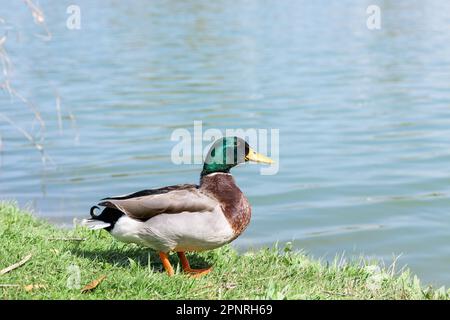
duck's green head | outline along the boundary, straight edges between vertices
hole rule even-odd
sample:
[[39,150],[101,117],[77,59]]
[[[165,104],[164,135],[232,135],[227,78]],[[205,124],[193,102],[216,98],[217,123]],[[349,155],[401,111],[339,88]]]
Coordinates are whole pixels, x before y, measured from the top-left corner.
[[234,136],[232,137],[225,137],[217,140],[210,149],[204,163],[202,174],[202,176],[213,173],[220,172],[228,173],[230,169],[239,164],[244,162],[251,161],[269,164],[274,163],[271,159],[261,154],[259,154],[251,148],[247,142],[239,137]]

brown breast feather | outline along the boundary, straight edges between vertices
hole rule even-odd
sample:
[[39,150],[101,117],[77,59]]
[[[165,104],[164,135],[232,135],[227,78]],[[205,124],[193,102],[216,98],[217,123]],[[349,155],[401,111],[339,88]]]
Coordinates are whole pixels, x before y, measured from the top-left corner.
[[224,214],[231,226],[235,234],[235,238],[241,234],[249,224],[251,216],[251,207],[248,201],[237,185],[236,185],[233,177],[229,174],[217,173],[219,174],[212,174],[202,177],[200,186],[200,190],[215,197],[219,201]]

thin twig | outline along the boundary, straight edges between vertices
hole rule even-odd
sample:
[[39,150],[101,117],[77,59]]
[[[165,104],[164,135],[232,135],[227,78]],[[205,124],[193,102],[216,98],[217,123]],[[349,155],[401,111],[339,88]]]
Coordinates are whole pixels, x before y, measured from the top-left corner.
[[59,134],[61,135],[63,132],[63,127],[61,111],[61,99],[58,93],[55,93],[56,99],[56,109],[57,113],[58,123]]
[[31,1],[33,0],[23,0],[30,10],[34,19],[34,22],[38,25],[42,26],[45,31],[48,34],[44,35],[41,35],[37,34],[37,36],[42,38],[43,40],[47,41],[51,40],[52,36],[45,22],[45,17],[43,12],[41,8],[36,4]]
[[324,293],[331,295],[346,296],[351,296],[348,294],[341,293],[326,291],[321,291]]
[[46,128],[45,122],[42,117],[41,114],[36,106],[30,101],[18,92],[12,87],[11,88],[10,84],[9,80],[6,80],[4,84],[1,84],[10,95],[15,97],[21,101],[34,113],[36,120],[38,120],[40,126],[41,132],[42,134],[45,130],[45,126]]
[[0,136],[0,168],[3,164],[3,139],[1,133]]
[[[2,79],[0,79],[0,89],[2,89],[10,96],[11,102],[16,99],[23,103],[33,114],[39,125],[39,135],[30,133],[33,131],[31,130],[26,130],[15,124],[15,122],[4,114],[0,114],[0,119],[2,118],[20,132],[26,139],[30,141],[35,148],[41,154],[41,160],[44,165],[49,161],[53,166],[55,164],[52,159],[48,156],[44,150],[46,124],[37,105],[36,105],[14,87],[11,77],[13,68],[13,64],[6,49],[5,45],[8,40],[8,32],[9,28],[7,28],[0,37],[0,63]],[[51,40],[51,34],[47,26],[45,16],[43,11],[35,0],[23,0],[23,1],[30,11],[36,25],[42,27],[46,33],[45,35],[36,35],[46,40]],[[58,119],[58,124],[60,135],[62,132],[63,126],[61,110],[61,100],[58,94],[56,98],[56,108]],[[5,20],[0,17],[0,24],[6,24]],[[72,115],[71,120],[74,118]]]
[[54,241],[84,241],[88,238],[69,237],[50,237],[52,238],[47,238],[47,240]]
[[10,76],[12,68],[12,63],[6,50],[4,44],[7,39],[7,33],[6,31],[1,39],[0,44],[0,60],[2,64],[2,68],[4,79],[0,86],[6,91],[7,91],[10,97],[15,97],[21,101],[34,113],[35,117],[39,122],[42,133],[45,128],[45,123],[37,107],[31,102],[15,90],[11,85]]
[[12,287],[14,288],[21,287],[20,285],[16,284],[0,284],[0,288],[8,288]]
[[25,256],[22,260],[0,271],[0,275],[3,275],[17,268],[18,268],[23,265],[32,258],[32,254],[28,254],[30,255]]
[[34,146],[41,154],[41,159],[44,164],[45,164],[47,160],[53,164],[54,164],[53,160],[46,154],[42,145],[42,144],[38,143],[32,135],[22,128],[17,125],[14,121],[5,115],[1,113],[0,114],[0,118],[2,118],[21,133],[25,138],[31,142]]
[[74,114],[72,113],[70,109],[68,111],[70,122],[71,120],[71,126],[72,128],[75,132],[75,136],[74,140],[75,144],[78,144],[79,142],[79,131],[76,118]]

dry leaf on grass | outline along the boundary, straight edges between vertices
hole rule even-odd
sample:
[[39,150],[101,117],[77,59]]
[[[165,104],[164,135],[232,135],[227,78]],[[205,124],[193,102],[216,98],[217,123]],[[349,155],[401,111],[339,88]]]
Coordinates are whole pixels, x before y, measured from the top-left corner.
[[81,291],[81,293],[86,293],[91,291],[95,289],[106,277],[105,275],[104,275],[99,278],[95,280],[94,280],[85,286]]
[[33,254],[28,254],[30,255],[25,256],[22,260],[0,271],[0,275],[6,274],[7,273],[17,268],[18,268],[23,265],[29,260],[31,259],[32,255]]
[[29,292],[36,289],[45,289],[46,287],[45,285],[41,284],[32,284],[24,286],[25,291]]

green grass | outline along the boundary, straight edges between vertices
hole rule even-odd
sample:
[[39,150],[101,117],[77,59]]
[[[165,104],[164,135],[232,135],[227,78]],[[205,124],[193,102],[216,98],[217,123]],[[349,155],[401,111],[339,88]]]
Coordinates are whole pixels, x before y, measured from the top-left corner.
[[[197,280],[181,273],[176,255],[171,255],[171,261],[177,270],[175,276],[169,278],[162,270],[162,266],[155,252],[133,245],[123,244],[115,240],[105,231],[91,231],[81,228],[72,230],[60,229],[21,210],[11,203],[0,203],[0,270],[12,265],[31,253],[33,257],[22,266],[10,272],[0,276],[0,298],[5,299],[436,299],[449,298],[449,293],[443,288],[436,290],[421,286],[419,280],[406,271],[397,274],[390,268],[383,268],[363,260],[346,263],[335,262],[328,264],[310,258],[287,247],[282,250],[275,248],[239,254],[230,246],[204,253],[187,255],[193,267],[213,266],[213,272]],[[81,294],[81,287],[105,274],[107,278],[93,291]],[[53,240],[62,237],[83,237],[85,241],[73,241]],[[28,291],[23,287],[32,284],[46,286]],[[77,269],[79,272],[80,286],[77,286]]]

